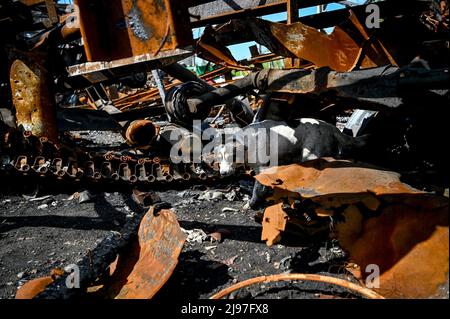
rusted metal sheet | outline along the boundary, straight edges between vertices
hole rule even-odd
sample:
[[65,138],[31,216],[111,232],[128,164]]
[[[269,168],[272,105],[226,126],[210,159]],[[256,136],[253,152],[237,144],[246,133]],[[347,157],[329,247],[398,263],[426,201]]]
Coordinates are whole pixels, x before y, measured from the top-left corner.
[[34,136],[41,137],[46,137],[57,144],[58,140],[58,133],[56,123],[56,115],[55,102],[51,90],[51,86],[52,80],[45,66],[45,55],[38,53],[28,54],[28,59],[17,59],[12,62],[10,69],[10,82],[13,100],[16,111],[17,126],[24,131],[31,131]]
[[[101,285],[87,287],[87,292],[94,295],[105,297],[121,299],[150,299],[157,293],[170,277],[177,264],[179,255],[185,242],[186,236],[181,229],[174,213],[168,209],[156,210],[153,206],[141,221],[138,233],[138,238],[132,239],[124,252],[120,253],[117,259],[109,266],[110,276],[101,281]],[[64,275],[64,269],[53,269],[50,276],[35,279],[24,284],[17,292],[16,299],[32,299],[44,292],[50,285]]]
[[153,206],[144,217],[139,227],[138,240],[125,254],[120,255],[114,270],[110,279],[109,296],[119,299],[150,299],[157,293],[170,277],[177,264],[179,255],[186,239],[186,235],[182,232],[175,215],[172,211],[165,209],[160,210],[156,214]]
[[[236,67],[236,62],[224,44],[218,42],[216,34],[237,32],[247,34],[249,38],[266,47],[273,53],[286,57],[299,58],[312,62],[318,67],[327,66],[334,70],[343,72],[352,70],[360,60],[363,67],[371,67],[388,64],[390,61],[386,56],[383,60],[383,51],[377,51],[377,60],[373,61],[366,56],[360,57],[369,51],[374,50],[374,46],[365,46],[365,52],[363,48],[363,43],[356,43],[354,39],[338,25],[330,35],[299,22],[288,24],[276,23],[260,19],[253,18],[242,20],[233,20],[217,29],[207,28],[198,43],[198,48],[204,57],[215,62],[222,61],[228,65]],[[354,14],[350,14],[349,21],[361,32],[365,35],[365,41],[369,40],[364,29]]]
[[155,56],[161,51],[175,50],[192,44],[192,33],[190,28],[185,28],[189,23],[189,16],[186,8],[180,1],[168,0],[112,0],[104,1],[76,0],[75,4],[79,6],[81,31],[88,61],[112,61],[150,53]]
[[[326,12],[318,14],[300,17],[298,21],[311,28],[320,29],[336,26],[349,36],[362,50],[360,59],[355,61],[356,67],[367,67],[372,64],[381,65],[390,64],[402,66],[410,63],[417,56],[417,42],[410,42],[410,37],[399,37],[398,34],[406,34],[417,33],[419,37],[423,36],[423,28],[418,17],[428,6],[426,1],[383,1],[376,3],[379,7],[382,21],[381,28],[371,29],[365,27],[364,23],[367,18],[366,5]],[[226,48],[231,45],[251,41],[258,41],[271,43],[279,41],[271,35],[270,30],[253,25],[251,14],[244,19],[230,21],[233,16],[221,21],[224,25],[215,28],[220,31],[213,34],[217,43]],[[333,35],[322,34],[321,37],[329,38]],[[286,21],[277,21],[281,25],[286,26]],[[300,51],[298,47],[293,46],[293,52]],[[281,30],[281,39],[285,38]],[[342,46],[339,50],[346,51]],[[299,2],[300,7],[305,2]],[[359,21],[355,26],[355,19]],[[282,48],[278,50],[290,51]],[[321,52],[323,48],[313,54]],[[287,57],[292,57],[292,52]],[[293,36],[297,34],[292,31]],[[351,52],[353,57],[355,52]]]
[[332,195],[362,194],[367,193],[377,196],[392,194],[424,194],[424,192],[417,190],[406,184],[400,182],[400,174],[391,171],[379,169],[375,166],[349,162],[351,161],[335,160],[331,158],[323,158],[299,164],[269,168],[262,173],[256,176],[257,180],[264,185],[291,192],[301,194],[302,197],[310,198],[314,197]]
[[216,64],[225,66],[232,69],[239,70],[250,70],[251,68],[241,65],[236,61],[232,55],[230,50],[225,46],[215,43],[210,44],[209,41],[211,41],[211,37],[208,37],[208,33],[206,31],[203,36],[198,40],[196,49],[198,57],[202,58],[209,61],[213,62]]
[[360,279],[363,283],[371,273],[365,271],[369,265],[377,265],[380,270],[380,286],[374,290],[388,298],[448,298],[449,254],[448,200],[437,197],[424,197],[414,198],[415,204],[411,205],[405,204],[401,199],[402,195],[398,195],[397,199],[398,203],[394,203],[380,210],[380,216],[366,219],[362,217],[361,212],[354,206],[349,207],[343,214],[346,222],[336,223],[333,237],[338,239],[341,246],[349,252],[351,260],[361,268],[361,275]]
[[369,274],[364,271],[371,265],[376,265],[380,271],[380,286],[375,290],[387,298],[448,298],[449,249],[448,212],[448,199],[415,189],[401,182],[399,174],[368,165],[330,159],[319,159],[313,161],[281,167],[269,168],[255,178],[264,185],[272,187],[275,191],[271,199],[278,203],[264,210],[262,239],[270,245],[276,243],[289,223],[290,217],[285,210],[287,205],[294,209],[294,203],[307,199],[315,204],[314,208],[317,216],[334,217],[332,237],[338,239],[339,243],[350,254],[350,261],[361,267],[360,279],[363,283]]
[[269,207],[265,209],[263,218],[262,223],[263,228],[262,229],[261,240],[266,242],[267,246],[271,246],[275,244],[280,241],[282,232],[285,231],[288,221],[288,215],[283,211],[282,207],[283,203],[279,203]]
[[19,288],[16,294],[15,299],[32,299],[38,295],[45,290],[47,286],[48,286],[55,281],[55,279],[63,275],[65,270],[59,269],[53,269],[50,276],[43,277],[34,279],[26,282],[24,285]]

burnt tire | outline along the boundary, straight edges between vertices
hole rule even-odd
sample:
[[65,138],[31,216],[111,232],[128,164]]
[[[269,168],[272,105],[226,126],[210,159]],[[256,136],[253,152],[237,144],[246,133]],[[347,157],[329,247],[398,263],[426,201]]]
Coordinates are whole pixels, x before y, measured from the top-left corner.
[[197,96],[199,96],[209,91],[205,84],[192,81],[172,88],[167,92],[165,102],[165,109],[172,122],[176,122],[184,126],[192,126],[192,120],[205,120],[209,113],[209,109],[198,110],[198,113],[191,113],[187,104],[187,99]]

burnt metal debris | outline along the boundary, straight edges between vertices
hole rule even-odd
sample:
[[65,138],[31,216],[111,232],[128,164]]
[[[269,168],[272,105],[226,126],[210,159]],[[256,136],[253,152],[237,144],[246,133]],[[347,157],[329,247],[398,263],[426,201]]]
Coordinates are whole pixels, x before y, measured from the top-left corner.
[[[223,1],[125,0],[103,1],[77,0],[68,5],[51,0],[4,0],[0,5],[0,27],[8,32],[0,34],[0,177],[2,181],[26,180],[100,188],[132,188],[137,205],[153,208],[128,225],[121,236],[108,238],[79,263],[81,289],[71,290],[63,285],[69,274],[57,268],[49,276],[30,281],[17,291],[16,298],[67,298],[85,295],[113,298],[152,298],[162,287],[175,269],[185,238],[174,213],[152,193],[152,189],[190,186],[196,183],[227,181],[219,173],[218,164],[206,160],[219,154],[197,152],[195,146],[205,147],[213,137],[204,138],[204,133],[213,128],[217,134],[266,120],[283,121],[287,132],[293,120],[305,117],[310,124],[320,126],[320,119],[339,127],[344,134],[367,137],[368,146],[351,158],[326,158],[256,171],[242,165],[230,179],[239,176],[259,181],[253,190],[265,194],[263,212],[254,216],[262,225],[262,238],[270,247],[289,235],[317,240],[328,238],[336,241],[348,256],[345,267],[361,285],[312,274],[259,277],[225,289],[212,297],[219,298],[253,283],[295,279],[321,281],[344,286],[369,298],[448,298],[448,194],[449,178],[443,142],[447,129],[449,90],[449,5],[447,0],[405,1],[393,0],[371,1],[361,4],[345,1],[313,0]],[[254,40],[259,46],[250,47],[250,59],[238,60],[228,47]],[[341,2],[341,9],[301,17],[299,10]],[[366,267],[378,264],[380,287],[362,287],[367,279]],[[185,65],[195,57],[208,61],[202,72],[194,72]],[[378,9],[378,28],[367,24],[369,3]],[[287,21],[268,21],[264,15],[287,12]],[[193,29],[201,27],[201,35],[195,39]]]

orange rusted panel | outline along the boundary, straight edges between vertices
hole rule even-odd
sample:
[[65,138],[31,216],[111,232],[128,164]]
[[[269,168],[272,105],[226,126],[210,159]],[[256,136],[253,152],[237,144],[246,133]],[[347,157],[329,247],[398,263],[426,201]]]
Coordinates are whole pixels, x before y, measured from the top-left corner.
[[338,27],[329,35],[325,34],[314,28],[307,26],[300,22],[298,22],[290,25],[279,23],[271,24],[270,28],[273,35],[278,41],[284,45],[289,52],[295,56],[312,62],[318,67],[327,66],[334,70],[343,72],[351,70],[355,65],[363,50],[354,42],[352,38]]
[[[245,66],[241,65],[236,61],[231,52],[227,47],[219,44],[214,41],[214,39],[210,39],[205,31],[206,36],[200,38],[197,43],[196,49],[198,56],[206,60],[211,61],[217,64],[225,66],[231,69],[240,70],[251,70],[252,68]],[[210,44],[210,40],[212,43]]]
[[168,0],[110,0],[106,1],[74,0],[79,9],[81,31],[88,61],[109,61],[149,54],[157,55],[158,51],[165,51],[192,45],[192,33],[190,28],[186,27],[189,23],[189,17],[187,9],[180,1]]
[[[221,33],[230,34],[234,32],[243,32],[249,39],[254,40],[260,44],[265,46],[273,53],[285,57],[302,59],[311,62],[317,67],[328,67],[336,71],[343,72],[351,71],[358,65],[364,68],[373,67],[390,63],[396,65],[390,53],[377,41],[370,43],[368,34],[352,12],[347,23],[357,30],[364,39],[364,43],[357,43],[341,26],[336,26],[332,33],[328,34],[299,22],[289,24],[272,22],[260,19],[252,18],[244,20],[232,20],[228,23],[214,29],[206,28],[197,46],[198,53],[204,58],[213,62],[227,65],[233,68],[244,67],[237,63],[226,46],[218,41],[214,34],[220,35]],[[373,60],[369,57],[368,52],[377,58]]]
[[36,278],[38,279],[31,280],[26,283],[20,288],[18,290],[16,294],[15,299],[32,299],[40,293],[44,291],[48,285],[50,285],[54,281],[52,277],[50,276],[45,276],[47,277]]
[[[273,199],[278,202],[282,199],[309,198],[318,205],[316,212],[325,215],[341,214],[343,218],[335,219],[343,221],[334,223],[332,237],[337,239],[342,247],[349,252],[350,259],[360,271],[362,282],[373,272],[365,270],[375,265],[380,271],[380,286],[375,290],[387,298],[448,298],[449,284],[449,242],[448,219],[448,199],[417,190],[400,181],[399,174],[364,164],[330,159],[319,159],[313,161],[281,167],[274,167],[266,170],[256,177],[262,184],[274,188],[275,192]],[[279,240],[279,235],[275,230],[281,233],[284,229],[276,225],[263,224],[264,239]],[[268,216],[276,215],[278,219],[283,216],[281,203],[266,209]],[[362,214],[361,209],[374,211],[372,215]],[[341,213],[332,210],[340,207],[346,209]],[[354,205],[361,202],[367,207]]]
[[448,215],[448,200],[440,197],[431,198],[420,195],[409,195],[422,198],[423,205],[418,204],[418,198],[415,205],[408,205],[403,203],[393,204],[382,209],[379,217],[364,219],[356,207],[348,208],[344,213],[345,223],[336,223],[334,236],[339,240],[341,246],[349,252],[351,260],[361,268],[361,278],[363,282],[371,272],[365,272],[368,265],[377,265],[380,270],[380,286],[375,290],[387,298],[448,298],[449,244]]
[[[255,178],[264,185],[287,192],[297,193],[306,198],[316,198],[322,196],[326,196],[328,200],[327,206],[334,207],[339,207],[343,203],[360,202],[364,202],[369,209],[376,210],[379,204],[375,196],[393,194],[422,194],[424,193],[400,181],[400,174],[391,171],[385,170],[366,164],[356,164],[349,161],[339,160],[335,160],[331,158],[323,158],[299,164],[270,168],[264,171]],[[339,195],[334,197],[330,195]]]
[[153,213],[153,207],[144,217],[140,225],[138,239],[125,255],[120,255],[111,279],[112,296],[118,299],[150,299],[155,295],[170,277],[177,264],[179,255],[185,242],[186,236],[181,230],[175,215],[171,210],[161,210],[156,217]]
[[52,283],[53,283],[56,278],[64,274],[64,270],[60,269],[53,269],[50,276],[43,277],[28,281],[22,286],[18,290],[16,294],[15,299],[32,299],[38,295],[42,292]]
[[20,59],[14,60],[10,68],[10,82],[12,93],[13,101],[16,111],[17,126],[24,131],[31,131],[35,137],[46,137],[54,143],[58,143],[58,133],[56,123],[56,113],[54,97],[50,91],[49,86],[52,80],[44,66],[44,58],[39,53],[29,54],[30,58],[29,62]]
[[262,224],[263,227],[262,230],[261,240],[266,242],[269,247],[277,243],[281,238],[281,232],[285,230],[288,219],[288,215],[283,211],[282,207],[282,203],[279,204],[271,206],[266,209],[265,208]]

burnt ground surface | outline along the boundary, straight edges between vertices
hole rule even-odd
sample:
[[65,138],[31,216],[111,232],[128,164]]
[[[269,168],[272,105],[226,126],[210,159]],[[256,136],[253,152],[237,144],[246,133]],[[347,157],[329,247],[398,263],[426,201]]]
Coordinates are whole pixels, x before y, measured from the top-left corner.
[[[195,238],[195,234],[221,232],[224,238],[222,242],[216,242],[209,237],[186,241],[177,266],[171,278],[154,298],[159,299],[173,298],[186,299],[206,298],[233,283],[257,276],[288,272],[319,273],[348,278],[342,271],[343,252],[330,242],[317,240],[309,241],[299,238],[290,238],[270,248],[260,240],[262,226],[254,220],[256,211],[243,209],[249,198],[252,181],[242,180],[206,186],[197,185],[171,190],[155,190],[162,200],[172,204],[181,226]],[[52,269],[80,262],[81,258],[92,251],[102,240],[113,232],[118,232],[131,219],[141,216],[132,205],[128,205],[131,196],[129,190],[102,192],[91,191],[90,200],[80,204],[77,198],[70,198],[74,191],[83,192],[84,188],[70,190],[59,187],[48,189],[42,183],[36,196],[34,185],[28,190],[6,187],[4,182],[0,194],[0,298],[13,298],[19,286],[31,279],[48,275]],[[331,295],[338,297],[355,297],[340,288],[306,282],[284,282],[274,284],[256,285],[232,294],[230,298],[326,298]],[[208,195],[215,195],[216,199],[207,199]],[[23,192],[34,195],[34,200]]]
[[89,250],[93,250],[100,241],[113,231],[118,231],[130,215],[129,208],[125,205],[121,194],[101,194],[95,197],[92,202],[79,204],[77,199],[68,200],[71,196],[67,194],[47,194],[41,191],[37,198],[45,196],[45,199],[34,201],[27,199],[21,194],[14,193],[0,194],[0,298],[14,298],[18,286],[28,280],[43,276],[48,276],[53,268],[62,268],[70,264],[77,263]]

